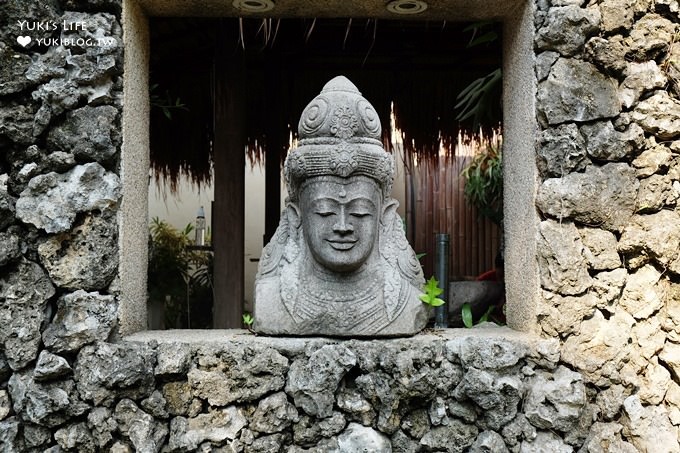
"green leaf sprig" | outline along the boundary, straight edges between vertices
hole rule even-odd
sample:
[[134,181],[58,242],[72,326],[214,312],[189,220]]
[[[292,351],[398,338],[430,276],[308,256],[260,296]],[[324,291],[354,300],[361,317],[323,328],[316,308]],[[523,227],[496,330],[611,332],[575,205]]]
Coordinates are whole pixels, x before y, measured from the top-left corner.
[[423,288],[424,293],[419,296],[420,300],[424,303],[430,306],[435,307],[443,305],[446,302],[437,296],[441,295],[443,293],[443,289],[439,288],[437,279],[435,277],[431,277],[426,283]]

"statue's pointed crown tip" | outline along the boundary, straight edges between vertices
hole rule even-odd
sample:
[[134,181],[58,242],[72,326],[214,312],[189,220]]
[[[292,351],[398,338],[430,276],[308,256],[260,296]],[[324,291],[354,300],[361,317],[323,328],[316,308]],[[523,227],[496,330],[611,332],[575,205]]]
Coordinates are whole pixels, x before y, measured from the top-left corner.
[[323,93],[333,91],[343,91],[356,93],[361,94],[358,89],[349,79],[344,76],[340,75],[335,77],[325,84],[321,92]]

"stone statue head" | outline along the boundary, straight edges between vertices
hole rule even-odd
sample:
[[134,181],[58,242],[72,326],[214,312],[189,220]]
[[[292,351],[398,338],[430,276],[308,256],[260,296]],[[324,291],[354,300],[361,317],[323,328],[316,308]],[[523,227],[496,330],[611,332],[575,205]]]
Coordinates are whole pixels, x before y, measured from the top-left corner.
[[284,166],[284,173],[289,195],[275,236],[263,251],[256,279],[255,330],[271,334],[361,336],[414,334],[425,326],[426,315],[418,297],[423,281],[421,268],[405,238],[401,220],[396,212],[398,204],[390,195],[394,177],[394,160],[382,147],[380,122],[376,111],[347,78],[339,76],[327,83],[321,92],[303,111],[298,127],[299,145],[289,153]]

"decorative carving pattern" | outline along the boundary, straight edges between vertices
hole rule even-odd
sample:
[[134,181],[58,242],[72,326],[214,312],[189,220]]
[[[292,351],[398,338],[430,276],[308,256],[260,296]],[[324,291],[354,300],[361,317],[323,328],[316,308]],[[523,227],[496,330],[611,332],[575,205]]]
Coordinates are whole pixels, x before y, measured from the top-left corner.
[[306,134],[311,135],[317,132],[323,125],[328,115],[329,105],[328,100],[322,96],[318,96],[306,107],[299,123],[300,134]]
[[381,125],[379,117],[377,113],[370,103],[364,99],[359,99],[356,104],[356,109],[361,117],[362,123],[369,135],[375,135],[379,137],[381,132]]
[[330,132],[335,136],[341,139],[348,139],[354,136],[356,131],[358,130],[358,120],[352,109],[346,106],[338,108],[335,110],[331,119]]
[[330,156],[329,166],[333,174],[344,177],[347,177],[355,171],[358,167],[358,163],[356,159],[355,150],[345,144],[342,144],[332,149]]

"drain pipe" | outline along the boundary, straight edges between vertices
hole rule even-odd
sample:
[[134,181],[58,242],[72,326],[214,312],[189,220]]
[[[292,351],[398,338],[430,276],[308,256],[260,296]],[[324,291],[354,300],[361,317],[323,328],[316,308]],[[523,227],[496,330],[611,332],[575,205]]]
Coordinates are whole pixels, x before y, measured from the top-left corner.
[[435,318],[434,329],[443,329],[448,327],[448,306],[449,290],[448,273],[449,261],[449,245],[450,243],[449,234],[445,233],[437,233],[435,236],[435,277],[439,283],[439,287],[444,290],[440,297],[445,303],[442,305],[434,308],[435,314]]

